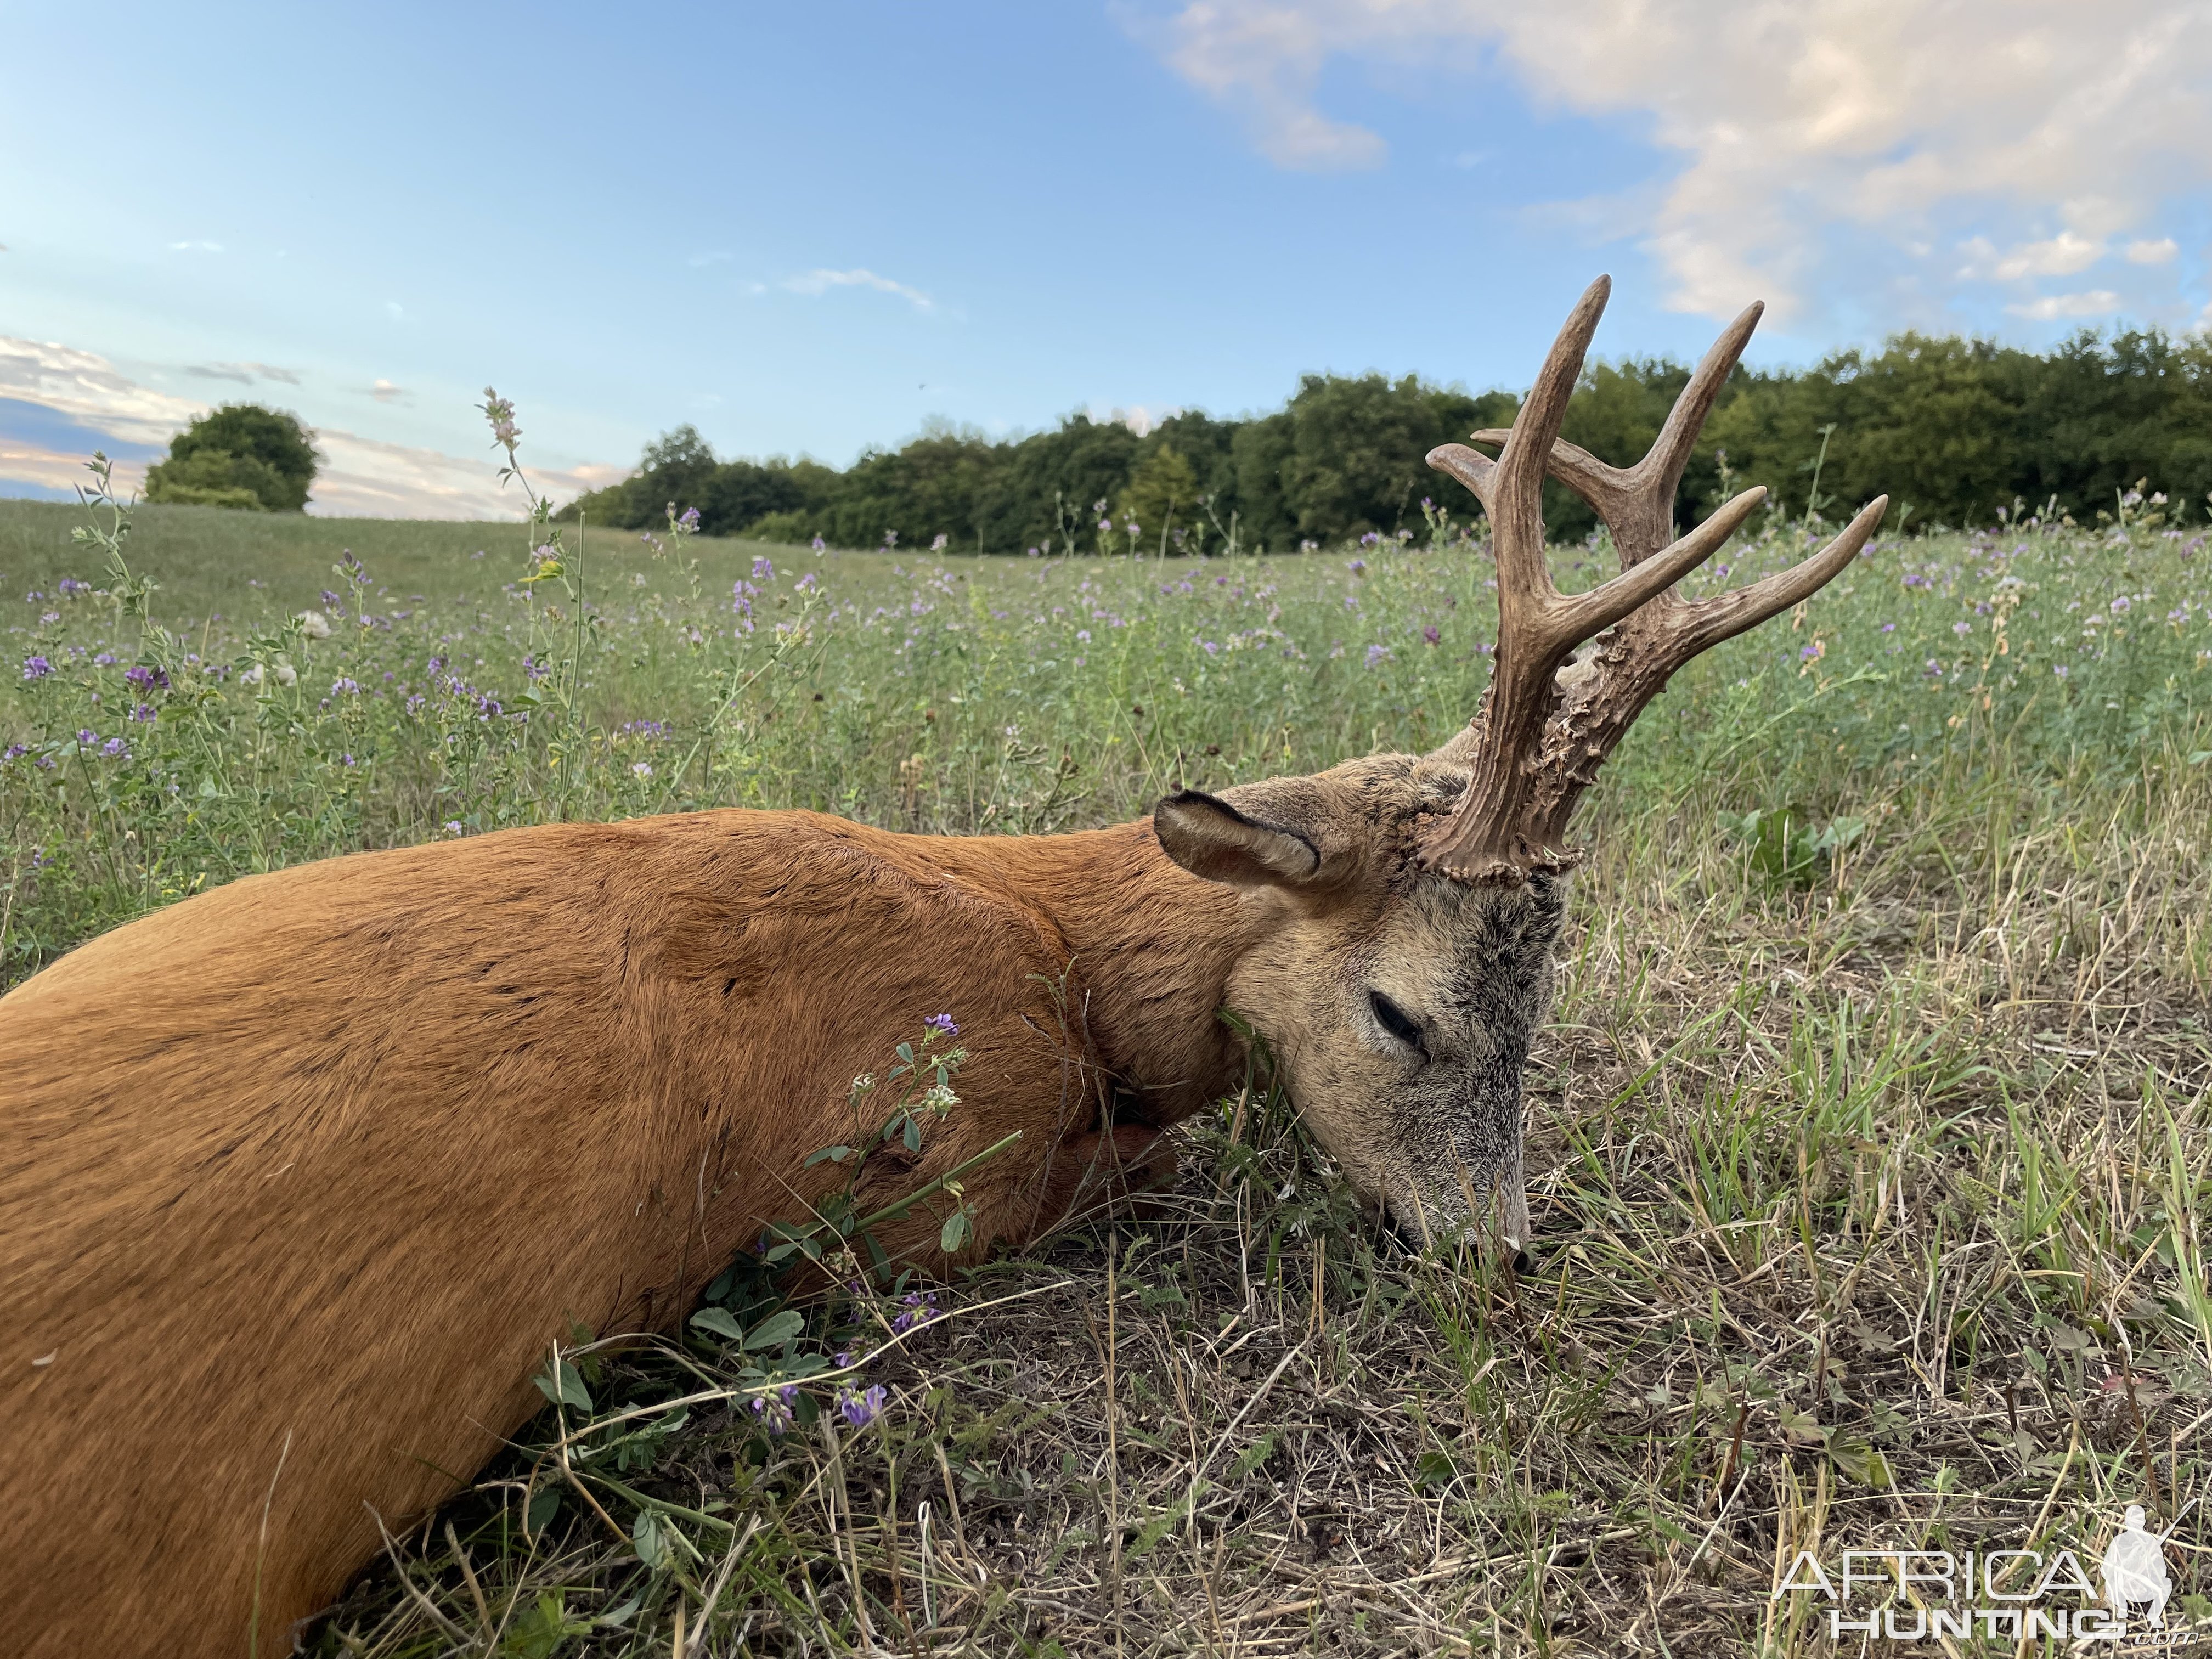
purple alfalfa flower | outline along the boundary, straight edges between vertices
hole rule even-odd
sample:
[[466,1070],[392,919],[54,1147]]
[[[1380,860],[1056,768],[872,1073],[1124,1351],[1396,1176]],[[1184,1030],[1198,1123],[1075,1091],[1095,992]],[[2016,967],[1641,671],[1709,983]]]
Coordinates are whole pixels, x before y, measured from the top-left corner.
[[926,1018],[924,1024],[948,1036],[956,1036],[960,1029],[949,1013],[939,1013]]
[[337,613],[342,604],[342,596],[331,590],[325,589],[320,592],[320,599],[325,609],[334,613]]
[[0,751],[0,762],[12,763],[28,752],[27,746],[19,743],[9,744],[4,751]]
[[701,516],[697,507],[690,507],[677,517],[674,522],[678,527],[687,532],[696,532],[700,528]]
[[752,580],[757,582],[773,580],[775,574],[775,568],[771,560],[765,556],[757,556],[752,562],[751,571]]
[[157,717],[157,711],[149,704],[142,702],[136,705],[129,713],[127,718],[131,721],[143,723],[154,721]]
[[809,572],[801,575],[794,584],[795,591],[805,592],[813,591],[817,586],[817,578],[814,573]]
[[857,1430],[866,1427],[881,1415],[887,1402],[887,1390],[883,1384],[875,1384],[862,1391],[843,1390],[838,1399],[839,1410],[852,1428]]
[[465,834],[465,826],[460,820],[449,820],[445,822],[441,827],[444,833],[458,837]]
[[97,733],[89,729],[80,729],[76,734],[76,740],[80,747],[88,749],[95,746],[98,741]]
[[811,550],[818,554],[825,550],[826,545],[824,539],[817,534],[812,538],[811,544]]
[[116,660],[112,653],[102,651],[92,659],[94,666],[104,666],[112,665]]
[[485,403],[480,406],[493,430],[495,443],[513,452],[521,434],[515,422],[515,409],[512,400],[500,398],[493,388],[488,386],[485,389]]
[[1439,644],[1441,637],[1440,630],[1436,625],[1427,625],[1421,629],[1421,637],[1425,643],[1432,647]]
[[893,1318],[891,1328],[895,1334],[901,1334],[926,1323],[939,1315],[935,1291],[909,1291],[902,1299],[902,1310]]
[[1893,621],[1882,623],[1878,631],[1885,635],[1890,634],[1895,631],[1897,625]]
[[933,553],[942,553],[949,544],[949,538],[945,532],[939,532],[933,540],[930,550]]
[[353,695],[358,694],[361,689],[357,682],[347,676],[340,676],[333,682],[332,690],[335,694]]
[[1366,666],[1372,669],[1389,659],[1391,654],[1389,647],[1377,643],[1370,645],[1366,649],[1364,659]]
[[43,678],[52,673],[52,665],[47,657],[42,654],[33,653],[23,660],[21,673],[24,681],[36,681]]
[[794,1419],[792,1403],[798,1392],[794,1385],[783,1385],[772,1394],[757,1396],[751,1401],[751,1409],[771,1437],[779,1437],[789,1430]]
[[48,625],[58,623],[61,619],[60,612],[56,611],[48,611],[42,614],[40,620],[42,624]]

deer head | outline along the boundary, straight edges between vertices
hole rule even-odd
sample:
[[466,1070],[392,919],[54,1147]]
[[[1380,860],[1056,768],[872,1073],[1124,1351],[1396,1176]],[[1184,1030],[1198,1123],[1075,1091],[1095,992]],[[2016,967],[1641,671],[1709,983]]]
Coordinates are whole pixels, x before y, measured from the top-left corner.
[[[1719,337],[1685,389],[1647,456],[1626,471],[1607,465],[1557,435],[1610,287],[1602,276],[1586,291],[1558,338],[1510,431],[1472,434],[1498,456],[1447,443],[1427,458],[1474,491],[1490,516],[1500,622],[1490,684],[1469,726],[1430,756],[1371,756],[1321,774],[1170,797],[1154,813],[1160,845],[1188,872],[1241,889],[1251,940],[1230,975],[1229,1000],[1269,1043],[1299,1114],[1361,1192],[1410,1236],[1478,1224],[1517,1255],[1529,1237],[1522,1170],[1522,1073],[1549,1003],[1572,852],[1564,836],[1577,799],[1638,714],[1687,659],[1798,602],[1849,565],[1881,520],[1887,497],[1870,501],[1835,540],[1799,565],[1742,589],[1691,602],[1670,589],[1722,545],[1765,496],[1759,487],[1735,496],[1686,535],[1674,537],[1674,495],[1696,437],[1762,312],[1753,304]],[[1589,501],[1613,534],[1622,571],[1587,593],[1562,594],[1549,578],[1540,499],[1547,473]]]

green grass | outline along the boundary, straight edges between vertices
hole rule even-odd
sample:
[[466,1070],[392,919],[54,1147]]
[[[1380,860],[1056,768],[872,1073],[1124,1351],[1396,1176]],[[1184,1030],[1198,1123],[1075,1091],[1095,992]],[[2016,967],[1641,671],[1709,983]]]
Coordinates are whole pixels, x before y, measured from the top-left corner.
[[[1592,795],[1558,1010],[1530,1073],[1535,1272],[1516,1280],[1449,1251],[1412,1257],[1377,1235],[1275,1099],[1256,1088],[1189,1128],[1182,1187],[1158,1216],[1101,1221],[950,1287],[945,1311],[868,1362],[890,1408],[858,1432],[811,1412],[780,1438],[760,1431],[758,1357],[714,1334],[574,1357],[591,1407],[535,1424],[477,1491],[408,1533],[318,1634],[320,1653],[608,1654],[721,1653],[1777,1655],[1829,1650],[1817,1606],[1769,1592],[1800,1547],[2075,1548],[2090,1567],[2127,1501],[2172,1521],[2177,1597],[2200,1596],[2212,1343],[2202,1229],[2211,1133],[2211,632],[2203,545],[2141,524],[1882,544],[1808,606],[1694,663],[1644,717]],[[0,984],[166,898],[272,864],[519,822],[730,804],[817,806],[902,828],[1036,831],[1133,816],[1159,794],[1438,742],[1474,708],[1492,623],[1486,558],[1457,541],[1236,562],[980,561],[724,546],[587,545],[582,605],[553,578],[527,593],[521,528],[240,520],[187,509],[141,512],[128,548],[173,642],[59,580],[105,580],[57,508],[0,504],[0,741],[25,746],[0,772]],[[885,1309],[811,1299],[792,1352],[829,1352]],[[1721,556],[1737,583],[1803,550],[1800,527],[1775,524]],[[343,591],[330,640],[281,631],[326,587]],[[779,1305],[759,1285],[723,1291],[741,1328]],[[1566,549],[1562,581],[1587,581],[1605,550]],[[158,696],[122,678],[146,658],[170,678]]]

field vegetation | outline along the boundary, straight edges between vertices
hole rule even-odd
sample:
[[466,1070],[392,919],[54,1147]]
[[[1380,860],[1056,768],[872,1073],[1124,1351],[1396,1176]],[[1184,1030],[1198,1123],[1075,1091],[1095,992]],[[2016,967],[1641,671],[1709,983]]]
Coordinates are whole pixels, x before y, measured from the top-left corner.
[[[1534,1268],[1520,1277],[1449,1244],[1409,1255],[1355,1206],[1264,1075],[1186,1129],[1182,1183],[1154,1213],[1097,1221],[941,1288],[906,1281],[801,1294],[749,1254],[676,1336],[584,1331],[546,1358],[546,1411],[463,1498],[408,1528],[308,1640],[318,1655],[1184,1654],[1775,1655],[1831,1651],[1822,1602],[1774,1591],[1801,1549],[2101,1549],[2130,1502],[2173,1524],[2174,1622],[2208,1619],[2205,1427],[2212,1419],[2212,619],[2203,533],[2130,491],[2101,523],[2010,511],[1978,532],[1884,540],[1801,610],[1692,662],[1638,725],[1588,805],[1559,1004],[1529,1077]],[[738,805],[813,808],[922,832],[1042,833],[1139,815],[1159,794],[1437,744],[1470,714],[1486,682],[1495,605],[1481,523],[1455,507],[1303,556],[1163,558],[1140,538],[1011,559],[714,541],[663,518],[649,531],[367,524],[155,507],[131,515],[9,502],[0,520],[0,986],[104,929],[215,884],[299,860],[542,821]],[[887,1122],[959,1092],[957,1033],[884,1032]],[[1820,530],[1799,496],[1690,580],[1702,592],[1793,562]],[[1561,585],[1586,586],[1610,565],[1601,538],[1555,550]]]

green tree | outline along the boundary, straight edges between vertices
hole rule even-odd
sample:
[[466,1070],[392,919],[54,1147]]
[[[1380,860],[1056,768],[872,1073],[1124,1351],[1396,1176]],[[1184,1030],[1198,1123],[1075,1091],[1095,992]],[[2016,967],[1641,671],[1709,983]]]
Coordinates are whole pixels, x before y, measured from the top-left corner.
[[1170,444],[1164,442],[1150,447],[1134,466],[1115,506],[1116,519],[1140,526],[1139,547],[1146,551],[1164,547],[1176,529],[1186,529],[1200,517],[1198,479],[1191,464]]
[[206,505],[276,512],[303,511],[319,464],[310,433],[295,415],[251,404],[232,404],[198,418],[172,440],[168,457],[149,470],[145,495],[150,502]]

